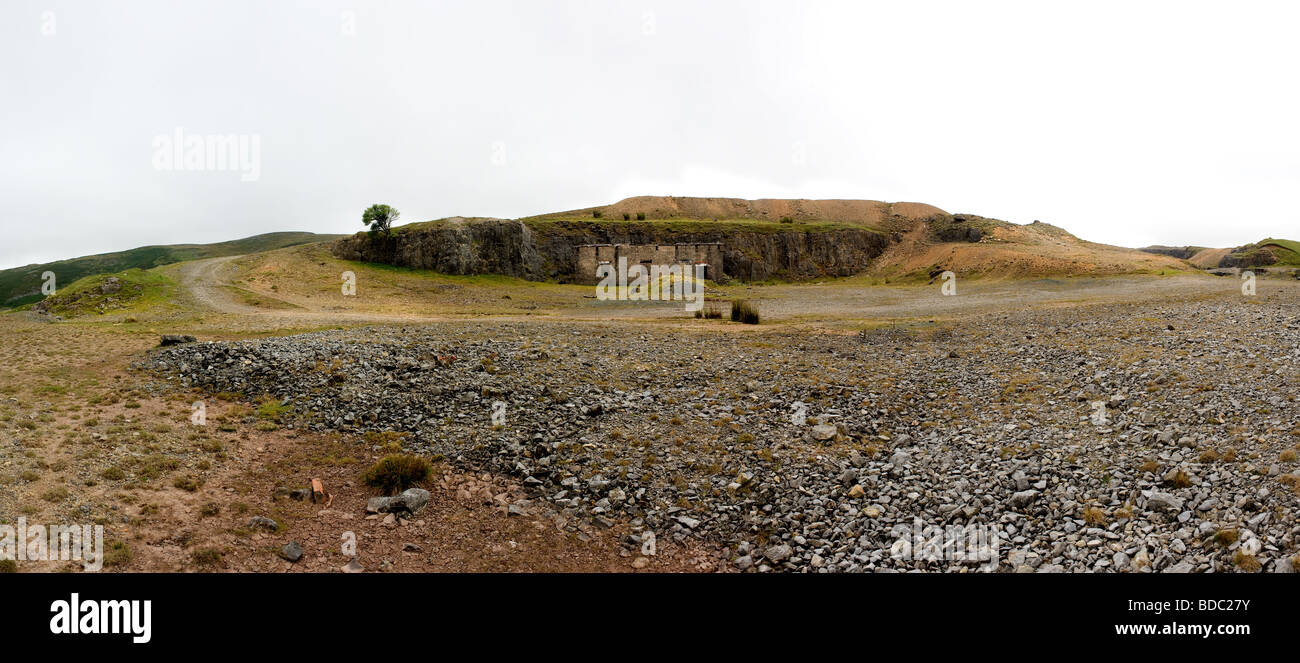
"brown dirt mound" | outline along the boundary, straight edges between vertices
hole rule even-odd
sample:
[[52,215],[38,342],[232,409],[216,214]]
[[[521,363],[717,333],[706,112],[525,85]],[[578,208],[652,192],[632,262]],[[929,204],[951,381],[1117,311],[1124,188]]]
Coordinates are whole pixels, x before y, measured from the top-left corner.
[[1203,269],[1208,269],[1217,267],[1222,259],[1234,250],[1230,248],[1207,248],[1196,253],[1188,260],[1194,265]]
[[936,267],[951,270],[959,274],[1019,278],[1055,275],[1096,275],[1186,270],[1187,266],[1183,261],[1167,256],[1146,253],[1138,250],[1083,241],[1058,227],[1043,223],[1020,225],[1000,223],[990,226],[991,233],[979,242],[933,242],[926,223],[919,223],[874,262],[868,273],[878,276],[898,276],[925,273]]

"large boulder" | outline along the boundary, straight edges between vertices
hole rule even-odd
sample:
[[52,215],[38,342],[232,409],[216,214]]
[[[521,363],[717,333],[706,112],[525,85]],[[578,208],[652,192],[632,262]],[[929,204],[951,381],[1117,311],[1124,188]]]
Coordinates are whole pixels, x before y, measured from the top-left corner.
[[430,498],[429,491],[419,488],[410,488],[396,496],[388,497],[375,497],[370,499],[367,504],[367,511],[374,513],[414,514],[423,508],[428,502]]

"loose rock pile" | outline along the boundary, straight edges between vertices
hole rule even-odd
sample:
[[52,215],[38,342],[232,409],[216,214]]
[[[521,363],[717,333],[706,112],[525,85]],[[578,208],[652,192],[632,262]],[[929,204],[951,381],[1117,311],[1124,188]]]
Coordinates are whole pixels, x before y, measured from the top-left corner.
[[[699,537],[723,545],[734,569],[765,571],[1162,571],[1291,570],[1300,536],[1295,516],[1300,412],[1295,401],[1300,360],[1300,311],[1294,306],[1252,306],[1226,301],[1146,307],[1112,305],[1088,311],[1054,310],[968,320],[953,328],[844,334],[775,332],[724,335],[633,324],[483,323],[323,332],[253,341],[178,345],[154,351],[141,365],[184,386],[280,398],[310,430],[409,431],[408,449],[443,456],[463,467],[515,476],[562,527],[630,520],[636,533],[627,545],[640,548],[650,539]],[[968,535],[992,543],[993,559],[953,545]]]

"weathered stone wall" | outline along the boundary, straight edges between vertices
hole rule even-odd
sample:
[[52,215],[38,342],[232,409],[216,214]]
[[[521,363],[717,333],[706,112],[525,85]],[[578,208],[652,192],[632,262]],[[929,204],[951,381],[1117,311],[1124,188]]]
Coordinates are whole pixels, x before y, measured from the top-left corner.
[[723,244],[714,242],[709,243],[635,245],[627,244],[599,244],[578,246],[577,268],[572,280],[587,283],[597,283],[596,271],[602,263],[617,267],[620,258],[626,258],[629,267],[636,264],[670,265],[684,263],[706,265],[704,278],[717,281],[724,273]]

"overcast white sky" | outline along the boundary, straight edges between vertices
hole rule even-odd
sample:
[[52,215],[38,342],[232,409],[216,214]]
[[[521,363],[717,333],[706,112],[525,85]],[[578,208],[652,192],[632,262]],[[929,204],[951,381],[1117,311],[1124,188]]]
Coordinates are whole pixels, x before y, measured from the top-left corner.
[[[1092,2],[659,2],[655,1],[383,2],[7,0],[0,11],[0,213],[6,216],[0,268],[153,244],[220,241],[276,230],[355,232],[369,203],[390,202],[408,222],[460,214],[513,217],[607,203],[632,195],[839,198],[916,201],[1021,223],[1042,219],[1090,240],[1136,247],[1153,243],[1235,246],[1270,236],[1299,236],[1300,130],[1298,3]],[[260,176],[251,182],[232,171],[158,170],[155,140],[180,128],[188,134],[243,134],[260,140]]]

